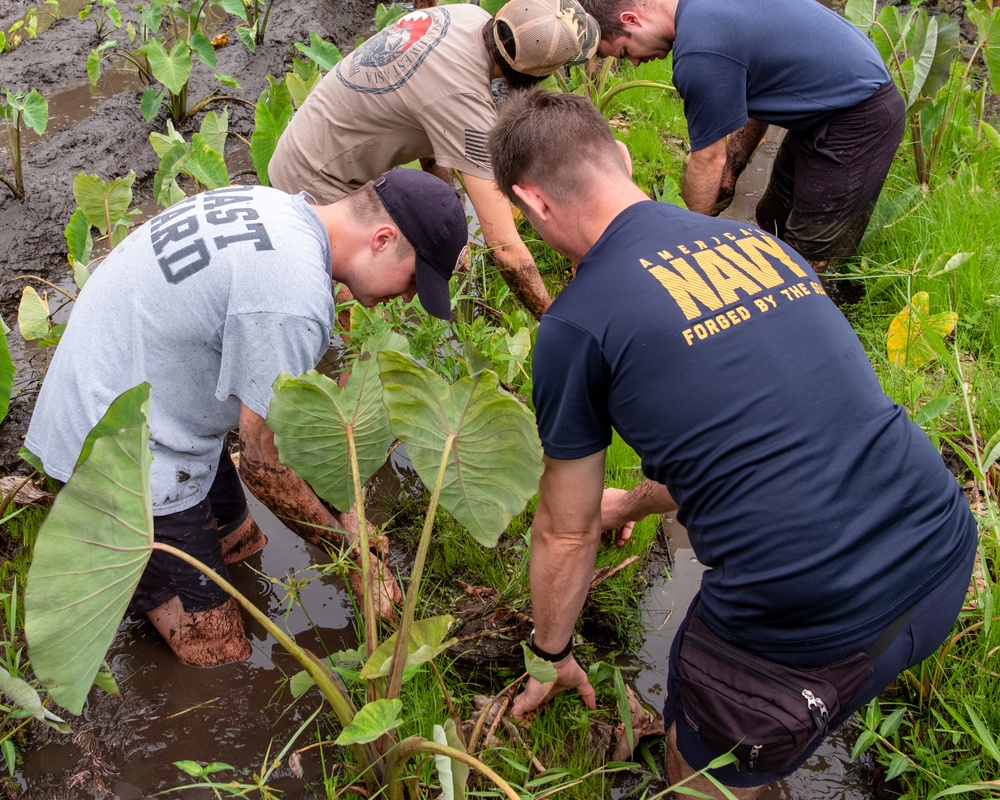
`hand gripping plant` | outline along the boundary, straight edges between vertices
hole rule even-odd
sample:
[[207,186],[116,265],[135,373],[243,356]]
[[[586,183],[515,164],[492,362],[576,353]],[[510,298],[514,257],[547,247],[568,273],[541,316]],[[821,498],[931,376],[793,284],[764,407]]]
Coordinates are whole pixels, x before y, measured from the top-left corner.
[[[367,682],[367,703],[359,708],[328,666],[297,644],[224,580],[182,552],[153,541],[149,482],[148,385],[142,384],[120,396],[89,436],[76,467],[41,529],[29,577],[26,630],[32,664],[54,701],[78,714],[152,549],[165,550],[193,564],[233,596],[296,659],[329,702],[344,730],[337,742],[351,748],[369,792],[383,791],[394,800],[403,796],[405,762],[418,752],[435,756],[446,797],[462,797],[469,768],[487,776],[506,797],[517,800],[516,792],[485,764],[468,754],[452,720],[434,727],[434,740],[414,736],[396,742],[404,670],[431,660],[452,643],[446,637],[450,616],[414,621],[423,569],[438,506],[445,508],[484,546],[494,546],[513,515],[520,512],[536,489],[541,470],[541,450],[531,412],[499,387],[495,374],[485,371],[450,384],[398,351],[407,345],[399,335],[388,333],[369,340],[344,389],[317,372],[278,377],[268,417],[281,457],[326,500],[340,509],[357,503],[362,557],[367,561],[369,543],[363,508],[362,485],[383,462],[393,435],[404,442],[415,469],[432,493],[413,566],[399,630],[380,643],[370,580],[366,580],[363,602],[364,631],[362,676]],[[362,575],[371,576],[368,563],[362,563]]]

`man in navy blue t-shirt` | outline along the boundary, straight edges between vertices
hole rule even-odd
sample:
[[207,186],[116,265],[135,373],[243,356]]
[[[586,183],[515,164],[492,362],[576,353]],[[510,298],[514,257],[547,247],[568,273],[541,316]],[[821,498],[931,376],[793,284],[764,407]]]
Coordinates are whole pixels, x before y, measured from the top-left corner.
[[683,100],[692,149],[681,193],[690,211],[715,215],[731,201],[736,181],[770,123],[789,129],[773,166],[769,187],[756,208],[758,225],[784,239],[820,271],[832,257],[852,255],[865,230],[904,130],[905,106],[872,42],[852,24],[814,0],[584,0],[583,4],[602,26],[601,53],[639,63],[673,53],[673,81]]
[[[766,658],[771,670],[834,668],[836,691],[799,701],[808,726],[799,750],[785,757],[755,724],[736,715],[737,735],[721,748],[713,696],[727,698],[746,679],[749,691],[777,704],[774,685],[740,668],[725,675],[710,665],[693,674],[704,658],[680,633],[671,656],[669,695],[665,709],[672,781],[685,777],[739,743],[741,763],[713,773],[742,797],[754,797],[754,788],[796,770],[824,735],[888,685],[900,671],[930,655],[949,633],[964,600],[977,544],[977,527],[960,487],[925,434],[883,392],[858,339],[801,255],[754,226],[719,220],[649,200],[631,179],[606,122],[586,98],[535,91],[509,100],[489,141],[497,183],[549,244],[577,264],[576,275],[541,319],[533,362],[534,401],[546,461],[531,538],[532,650],[555,663],[559,679],[544,686],[532,680],[514,704],[514,714],[525,715],[562,688],[574,687],[592,707],[594,692],[571,652],[573,629],[587,594],[602,529],[615,529],[622,543],[638,518],[675,509],[706,572],[683,629],[718,641],[736,660]],[[605,451],[615,429],[638,452],[646,480],[630,491],[603,489]]]

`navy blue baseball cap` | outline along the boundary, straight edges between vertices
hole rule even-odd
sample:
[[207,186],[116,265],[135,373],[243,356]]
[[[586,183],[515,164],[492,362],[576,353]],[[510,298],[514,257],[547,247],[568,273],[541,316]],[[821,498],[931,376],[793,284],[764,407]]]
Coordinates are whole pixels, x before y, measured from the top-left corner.
[[397,168],[376,179],[373,185],[383,205],[416,253],[416,288],[421,303],[428,313],[445,320],[451,317],[449,281],[469,240],[465,211],[456,191],[439,178],[421,170],[406,168]]

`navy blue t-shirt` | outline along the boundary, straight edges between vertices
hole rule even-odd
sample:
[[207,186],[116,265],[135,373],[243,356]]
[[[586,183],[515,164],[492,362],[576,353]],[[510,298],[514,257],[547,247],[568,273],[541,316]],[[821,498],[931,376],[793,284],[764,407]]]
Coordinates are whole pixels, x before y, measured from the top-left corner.
[[683,100],[692,150],[702,149],[743,126],[749,117],[797,131],[804,129],[835,110],[852,107],[866,99],[891,79],[873,43],[855,26],[815,0],[680,0],[675,17],[676,39],[673,48],[673,81]]
[[803,259],[755,227],[699,215],[649,200],[623,210],[580,263],[575,277],[542,318],[533,361],[534,398],[544,453],[555,459],[579,459],[609,446],[613,427],[640,454],[644,475],[668,486],[699,560],[710,568],[703,577],[701,609],[708,620],[743,646],[766,645],[771,649],[848,644],[898,615],[955,568],[976,542],[976,525],[962,491],[925,434],[883,392],[858,339]]

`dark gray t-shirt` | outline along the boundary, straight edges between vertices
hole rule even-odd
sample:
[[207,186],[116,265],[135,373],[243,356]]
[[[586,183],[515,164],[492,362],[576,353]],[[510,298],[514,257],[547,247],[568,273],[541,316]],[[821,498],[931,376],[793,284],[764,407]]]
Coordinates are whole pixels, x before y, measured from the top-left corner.
[[837,110],[851,107],[868,98],[891,78],[872,42],[852,24],[814,0],[680,0],[676,14],[676,39],[673,49],[673,81],[683,99],[692,150],[702,149],[742,127],[751,118],[799,131]]
[[151,386],[150,417],[153,510],[158,516],[184,510],[203,500],[212,484],[225,434],[238,425],[241,402],[261,416],[266,416],[278,372],[298,374],[315,366],[328,346],[334,319],[328,234],[304,195],[293,196],[265,187],[230,187],[195,196],[168,209],[130,234],[101,264],[81,292],[42,387],[26,439],[26,447],[40,457],[49,475],[66,482],[70,477],[86,436],[118,394],[147,380]]

